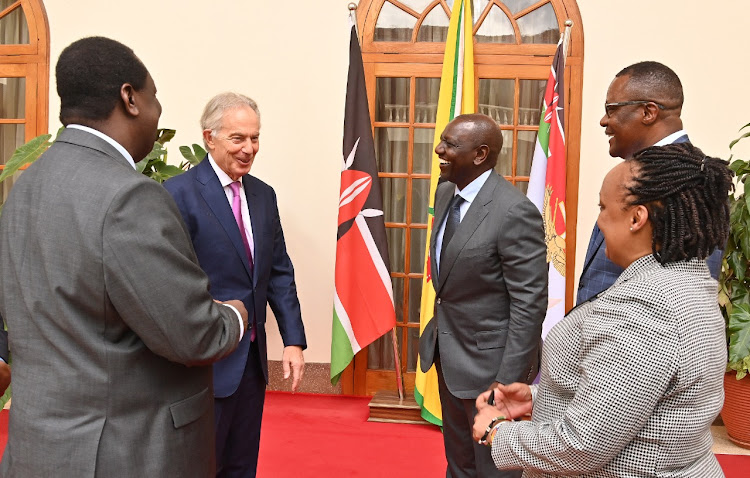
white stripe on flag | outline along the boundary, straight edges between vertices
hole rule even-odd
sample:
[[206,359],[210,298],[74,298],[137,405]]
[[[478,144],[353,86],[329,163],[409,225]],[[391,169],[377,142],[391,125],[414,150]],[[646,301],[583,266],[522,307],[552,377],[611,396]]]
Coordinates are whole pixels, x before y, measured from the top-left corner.
[[355,354],[361,350],[361,347],[356,339],[352,328],[350,319],[344,307],[339,298],[337,289],[335,290],[334,299],[334,307],[338,318],[348,337],[353,353]]

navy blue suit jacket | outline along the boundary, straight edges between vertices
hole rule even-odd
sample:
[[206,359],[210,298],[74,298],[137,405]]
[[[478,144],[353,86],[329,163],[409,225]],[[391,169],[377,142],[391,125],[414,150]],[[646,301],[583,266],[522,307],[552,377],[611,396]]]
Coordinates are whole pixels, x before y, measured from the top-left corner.
[[[209,277],[212,296],[218,300],[240,299],[249,312],[249,321],[255,320],[258,346],[264,375],[268,382],[266,337],[265,328],[267,302],[274,313],[285,346],[296,345],[306,348],[306,340],[296,288],[292,263],[287,253],[274,190],[264,182],[247,174],[242,179],[248,205],[254,241],[254,269],[252,278],[240,232],[223,188],[207,157],[194,168],[165,182],[164,186],[174,198],[189,231],[200,265]],[[250,334],[247,330],[237,349],[228,357],[214,364],[214,393],[216,397],[227,397],[235,392],[243,375],[250,347]]]
[[[579,281],[577,304],[582,303],[610,287],[617,279],[624,269],[610,261],[605,254],[604,237],[596,222],[589,243],[583,269]],[[723,250],[716,249],[707,259],[708,266],[713,278],[717,280],[720,273]],[[680,143],[689,142],[688,135],[683,135],[675,140],[674,143]]]

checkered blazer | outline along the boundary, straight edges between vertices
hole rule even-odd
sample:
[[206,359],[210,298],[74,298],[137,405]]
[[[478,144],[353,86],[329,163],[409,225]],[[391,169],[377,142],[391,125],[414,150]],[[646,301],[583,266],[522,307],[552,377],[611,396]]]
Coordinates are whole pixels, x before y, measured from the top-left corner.
[[493,442],[492,454],[498,468],[524,468],[526,478],[565,475],[594,477],[723,477],[722,472],[711,450],[712,441],[710,426],[722,407],[726,348],[723,319],[717,304],[717,284],[710,276],[705,261],[696,260],[661,265],[649,254],[630,265],[612,287],[595,299],[576,308],[550,332],[544,344],[541,379],[534,405],[532,422],[504,422]]

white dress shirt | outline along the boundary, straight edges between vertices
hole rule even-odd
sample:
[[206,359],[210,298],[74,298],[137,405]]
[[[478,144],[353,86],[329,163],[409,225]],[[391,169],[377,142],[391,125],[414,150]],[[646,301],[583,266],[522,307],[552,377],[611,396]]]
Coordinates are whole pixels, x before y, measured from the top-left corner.
[[[482,187],[494,170],[491,169],[483,173],[461,190],[456,185],[454,195],[460,195],[464,200],[459,209],[460,213],[460,220],[463,220],[466,213]],[[449,212],[446,212],[445,217],[440,226],[436,240],[436,261],[439,271],[443,237],[444,235],[445,226]]]
[[[244,233],[247,238],[253,258],[255,257],[253,233],[246,196],[244,189],[243,181],[239,180],[240,190],[241,215],[245,229]],[[230,206],[232,206],[233,197],[233,193],[229,185],[234,182],[216,163],[209,152],[208,159],[222,186]]]

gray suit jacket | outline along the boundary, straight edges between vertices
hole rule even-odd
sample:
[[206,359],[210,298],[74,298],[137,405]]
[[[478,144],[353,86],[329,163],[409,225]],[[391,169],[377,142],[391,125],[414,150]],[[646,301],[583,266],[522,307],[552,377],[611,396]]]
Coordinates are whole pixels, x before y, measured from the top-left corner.
[[7,477],[154,477],[158,476],[209,477],[215,473],[213,438],[212,373],[210,363],[229,354],[239,341],[239,323],[233,311],[212,301],[206,277],[198,265],[189,238],[173,200],[159,184],[136,172],[110,144],[87,132],[67,128],[45,154],[23,173],[11,191],[0,221],[0,312],[7,322],[13,357],[13,404],[10,414],[9,439],[3,458],[0,476]]
[[[470,206],[443,255],[439,276],[432,279],[436,292],[435,315],[427,325],[420,339],[420,366],[425,373],[433,363],[437,342],[445,382],[451,393],[459,398],[473,399],[493,382],[507,383],[532,381],[538,371],[541,329],[547,307],[547,289],[548,271],[542,219],[537,209],[522,193],[500,176],[492,173]],[[431,270],[436,271],[436,238],[455,188],[453,183],[445,182],[436,190],[435,217],[431,246]]]

